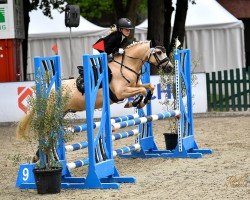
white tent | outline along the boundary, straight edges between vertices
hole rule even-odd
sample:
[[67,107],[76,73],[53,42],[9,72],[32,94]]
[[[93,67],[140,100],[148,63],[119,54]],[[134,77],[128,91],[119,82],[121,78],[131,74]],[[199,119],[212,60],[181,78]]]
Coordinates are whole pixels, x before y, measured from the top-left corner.
[[[195,5],[189,4],[186,22],[186,46],[191,49],[192,59],[196,64],[194,72],[208,72],[226,69],[240,68],[245,66],[244,42],[243,23],[228,12],[214,0],[197,0]],[[81,16],[80,22],[80,26],[76,28],[72,28],[72,59],[70,59],[70,29],[64,26],[64,13],[60,14],[57,10],[52,10],[53,20],[43,15],[41,10],[37,10],[30,13],[29,39],[28,64],[27,73],[31,75],[31,80],[33,77],[33,60],[34,56],[48,56],[53,54],[51,47],[55,44],[57,44],[61,57],[63,78],[69,78],[71,66],[74,66],[74,76],[78,74],[77,70],[75,66],[82,64],[82,55],[85,53],[92,53],[92,45],[96,40],[109,33],[109,29],[97,26],[89,22]],[[147,34],[147,20],[136,27],[135,36],[138,40],[146,40]]]
[[[192,59],[197,65],[194,70],[196,72],[209,72],[227,69],[240,68],[245,66],[244,39],[244,29],[242,21],[237,19],[226,10],[215,0],[196,0],[196,5],[189,4],[189,6],[186,21],[186,38],[185,36],[186,47],[191,49]],[[144,22],[136,27],[136,37],[142,40],[146,39],[148,23],[146,19]],[[174,17],[172,17],[172,25],[174,21]]]
[[58,48],[58,52],[61,56],[62,70],[62,74],[63,78],[69,78],[71,70],[71,65],[74,67],[74,71],[73,72],[75,76],[78,74],[76,66],[82,65],[82,55],[85,53],[92,53],[92,44],[97,41],[100,37],[105,35],[108,33],[109,29],[97,26],[80,16],[80,23],[79,27],[71,29],[72,53],[72,65],[71,63],[70,52],[70,28],[65,26],[64,17],[65,13],[60,13],[56,10],[52,10],[52,14],[53,20],[45,16],[44,15],[41,10],[36,10],[31,12],[30,13],[29,35],[28,48],[28,67],[27,72],[29,76],[27,77],[33,80],[33,58],[36,56],[48,56],[53,55],[52,49],[51,49],[53,45],[57,44]]

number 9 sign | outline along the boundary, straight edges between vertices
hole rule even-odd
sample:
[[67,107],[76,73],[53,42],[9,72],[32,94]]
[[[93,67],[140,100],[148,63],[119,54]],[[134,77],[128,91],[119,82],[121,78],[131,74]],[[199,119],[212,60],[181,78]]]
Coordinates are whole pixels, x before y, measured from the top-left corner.
[[35,185],[35,181],[33,173],[33,169],[35,168],[35,164],[22,164],[19,169],[17,178],[16,183],[16,187],[23,188],[25,188],[25,183],[34,183]]
[[22,173],[23,175],[23,181],[27,181],[29,177],[29,169],[25,167],[22,172],[24,173]]

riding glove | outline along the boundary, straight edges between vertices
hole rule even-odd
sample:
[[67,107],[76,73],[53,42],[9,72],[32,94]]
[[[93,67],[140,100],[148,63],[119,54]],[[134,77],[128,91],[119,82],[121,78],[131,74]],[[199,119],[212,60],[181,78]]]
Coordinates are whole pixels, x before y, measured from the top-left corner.
[[119,54],[123,54],[124,53],[124,49],[120,48],[119,48],[118,52]]

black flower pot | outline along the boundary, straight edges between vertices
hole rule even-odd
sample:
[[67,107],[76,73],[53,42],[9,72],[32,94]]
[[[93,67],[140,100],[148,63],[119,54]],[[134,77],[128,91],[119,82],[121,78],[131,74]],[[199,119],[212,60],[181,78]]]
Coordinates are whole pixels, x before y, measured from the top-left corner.
[[38,195],[39,194],[51,194],[60,193],[61,189],[61,184],[62,168],[56,168],[48,170],[40,169],[36,169],[36,167],[33,171],[37,188]]
[[164,135],[166,147],[167,150],[171,150],[175,149],[177,144],[178,138],[178,134],[172,133],[164,133]]

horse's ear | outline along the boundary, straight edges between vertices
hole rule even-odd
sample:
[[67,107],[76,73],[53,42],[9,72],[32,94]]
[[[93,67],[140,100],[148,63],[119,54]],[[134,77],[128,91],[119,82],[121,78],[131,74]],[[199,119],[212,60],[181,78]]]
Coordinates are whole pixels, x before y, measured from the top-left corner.
[[154,48],[159,49],[164,53],[166,53],[166,50],[164,46],[157,46]]

